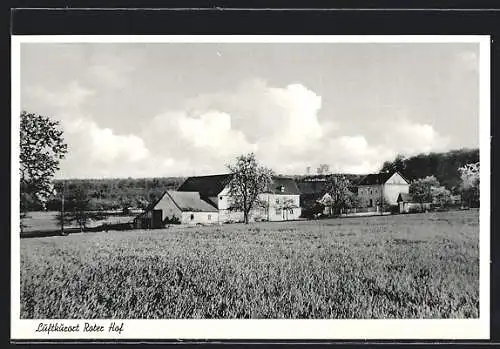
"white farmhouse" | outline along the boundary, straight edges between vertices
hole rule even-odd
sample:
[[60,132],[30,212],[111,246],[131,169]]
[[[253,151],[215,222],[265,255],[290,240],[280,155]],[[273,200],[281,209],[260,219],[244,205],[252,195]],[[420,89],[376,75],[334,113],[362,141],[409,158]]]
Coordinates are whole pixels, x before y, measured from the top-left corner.
[[[301,214],[300,201],[300,194],[297,186],[293,178],[277,176],[273,176],[271,183],[265,192],[259,195],[259,200],[265,206],[256,206],[250,213],[250,220],[257,220],[280,221],[289,220],[295,220],[299,218]],[[189,177],[178,189],[178,191],[185,192],[196,192],[200,193],[200,197],[210,203],[217,208],[219,214],[218,218],[220,223],[243,221],[243,212],[231,210],[231,198],[229,192],[229,183],[231,179],[231,174],[223,174],[219,175]]]
[[[141,215],[136,220],[136,226],[156,228],[162,227],[167,223],[175,220],[183,224],[207,224],[237,222],[243,221],[243,212],[231,210],[231,198],[229,192],[229,183],[231,179],[231,174],[189,177],[176,191],[167,191]],[[274,176],[269,186],[264,193],[259,195],[259,205],[256,204],[250,213],[250,220],[282,221],[299,219],[301,212],[299,191],[295,182],[292,178]]]
[[398,197],[400,193],[408,194],[410,182],[400,173],[396,171],[391,173],[386,173],[370,174],[364,177],[358,184],[358,197],[360,200],[360,205],[363,207],[374,208],[378,208],[381,201],[387,205],[398,205]]

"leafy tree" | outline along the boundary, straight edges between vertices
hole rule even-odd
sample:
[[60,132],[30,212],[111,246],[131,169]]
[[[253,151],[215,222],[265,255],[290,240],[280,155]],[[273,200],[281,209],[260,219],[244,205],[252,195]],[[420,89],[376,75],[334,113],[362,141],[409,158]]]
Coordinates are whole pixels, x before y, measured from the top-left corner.
[[434,176],[427,176],[427,177],[412,181],[409,188],[409,192],[413,199],[421,204],[429,202],[432,202],[432,194],[433,188],[437,188],[441,186],[439,182]]
[[460,149],[447,152],[439,153],[420,154],[415,156],[405,157],[398,155],[394,161],[388,161],[383,164],[382,169],[387,170],[395,169],[401,172],[408,179],[413,180],[429,176],[434,175],[439,182],[455,194],[461,192],[461,178],[456,169],[470,163],[475,163],[479,161],[479,149]]
[[405,158],[402,154],[398,154],[393,162],[389,161],[384,162],[384,163],[380,172],[393,172],[397,171],[403,173],[407,172],[406,171],[406,165]]
[[450,203],[451,199],[451,191],[442,186],[438,187],[435,187],[431,188],[432,202],[437,204],[441,206],[442,207]]
[[240,156],[236,158],[236,164],[228,164],[227,167],[232,175],[229,185],[229,193],[231,198],[230,209],[233,210],[242,211],[244,215],[244,222],[248,225],[249,217],[249,213],[254,206],[259,203],[259,194],[264,193],[270,184],[272,178],[273,172],[269,169],[258,164],[254,152],[249,154]]
[[480,168],[479,161],[475,163],[470,163],[463,166],[458,169],[460,174],[461,182],[460,188],[462,195],[464,201],[471,207],[479,205],[479,196],[480,174]]
[[342,175],[341,176],[335,175],[331,175],[327,178],[326,189],[326,193],[329,195],[324,197],[324,204],[322,201],[321,203],[330,208],[331,214],[336,215],[340,214],[342,210],[349,208],[355,207],[357,203],[356,195],[350,190],[351,186],[349,179]]
[[21,114],[20,135],[20,173],[21,203],[21,211],[24,212],[32,208],[36,203],[43,206],[47,200],[53,193],[52,179],[59,168],[59,161],[64,158],[67,151],[67,144],[64,143],[63,135],[63,131],[59,129],[59,122],[53,121],[47,117],[23,111]]

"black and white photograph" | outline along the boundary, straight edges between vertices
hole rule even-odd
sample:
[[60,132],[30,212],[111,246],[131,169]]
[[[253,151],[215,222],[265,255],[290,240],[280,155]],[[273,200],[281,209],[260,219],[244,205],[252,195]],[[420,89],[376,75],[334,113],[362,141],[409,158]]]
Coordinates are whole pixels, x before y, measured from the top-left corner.
[[480,36],[437,37],[357,36],[265,36],[105,37],[28,37],[13,37],[13,74],[19,74],[13,85],[13,182],[12,269],[12,316],[15,334],[32,338],[181,338],[191,331],[196,338],[210,338],[251,337],[252,325],[260,337],[396,336],[386,332],[408,319],[400,335],[439,337],[438,330],[446,338],[487,337],[489,316],[489,37]]

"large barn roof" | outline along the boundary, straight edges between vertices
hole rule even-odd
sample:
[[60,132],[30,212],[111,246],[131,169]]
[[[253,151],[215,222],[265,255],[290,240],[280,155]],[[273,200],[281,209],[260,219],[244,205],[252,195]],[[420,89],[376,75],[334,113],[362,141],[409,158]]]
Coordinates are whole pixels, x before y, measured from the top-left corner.
[[201,196],[206,197],[214,197],[218,195],[227,185],[231,179],[231,174],[223,174],[219,175],[201,176],[191,177],[187,178],[185,182],[178,188],[178,191],[183,192],[199,192]]
[[[187,178],[185,182],[178,188],[178,192],[198,192],[203,197],[215,197],[228,185],[231,179],[232,174],[220,174],[222,175],[199,176]],[[299,195],[300,192],[294,179],[292,178],[277,176],[273,176],[269,192],[276,194],[293,195]],[[283,186],[283,192],[281,189]]]
[[396,173],[398,173],[404,179],[408,182],[407,179],[398,172],[381,172],[383,173],[369,174],[362,179],[361,180],[358,184],[359,185],[375,185],[382,184],[386,182]]
[[316,195],[320,196],[320,195],[324,194],[326,187],[327,182],[325,181],[299,181],[298,183],[297,181],[297,186],[301,194],[308,195]]
[[181,211],[196,212],[218,212],[217,208],[216,208],[207,202],[203,200],[198,192],[187,192],[171,191],[167,191],[166,194],[170,196],[173,201]]
[[[292,178],[285,177],[273,176],[269,192],[276,194],[294,195],[298,195],[301,193],[300,192],[294,179]],[[283,187],[283,190],[280,189]]]

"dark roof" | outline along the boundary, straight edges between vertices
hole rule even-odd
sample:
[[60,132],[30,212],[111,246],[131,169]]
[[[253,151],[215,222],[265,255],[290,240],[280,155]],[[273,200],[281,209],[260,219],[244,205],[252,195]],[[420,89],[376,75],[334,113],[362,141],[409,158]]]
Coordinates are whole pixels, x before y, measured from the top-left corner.
[[397,200],[397,202],[403,201],[404,202],[413,202],[413,199],[410,194],[406,193],[399,193]]
[[396,173],[398,173],[404,179],[408,182],[408,181],[401,173],[397,172],[381,172],[383,173],[369,174],[363,178],[361,180],[358,184],[359,185],[375,185],[385,183],[389,179]]
[[[181,192],[199,192],[201,196],[207,198],[216,196],[229,184],[232,174],[220,174],[222,175],[199,176],[186,178],[186,180],[177,190]],[[300,193],[294,179],[292,178],[277,176],[273,176],[269,192],[277,194],[299,195]],[[281,191],[281,187],[283,187],[283,191]]]
[[187,192],[171,191],[167,191],[166,194],[170,196],[173,201],[181,211],[196,212],[218,212],[217,208],[216,208],[207,202],[203,200],[198,192]]
[[[276,176],[272,176],[272,181],[270,185],[270,190],[266,191],[276,194],[291,195],[299,195],[300,192],[294,179],[292,178]],[[283,187],[283,190],[280,188]]]
[[324,181],[303,181],[297,182],[297,186],[299,190],[300,194],[307,195],[318,195],[318,196],[322,195],[325,191],[327,182],[323,180]]
[[181,186],[176,190],[183,192],[198,192],[204,197],[215,197],[226,187],[229,182],[231,178],[231,174],[223,174],[219,175],[201,176],[191,177],[187,178]]

